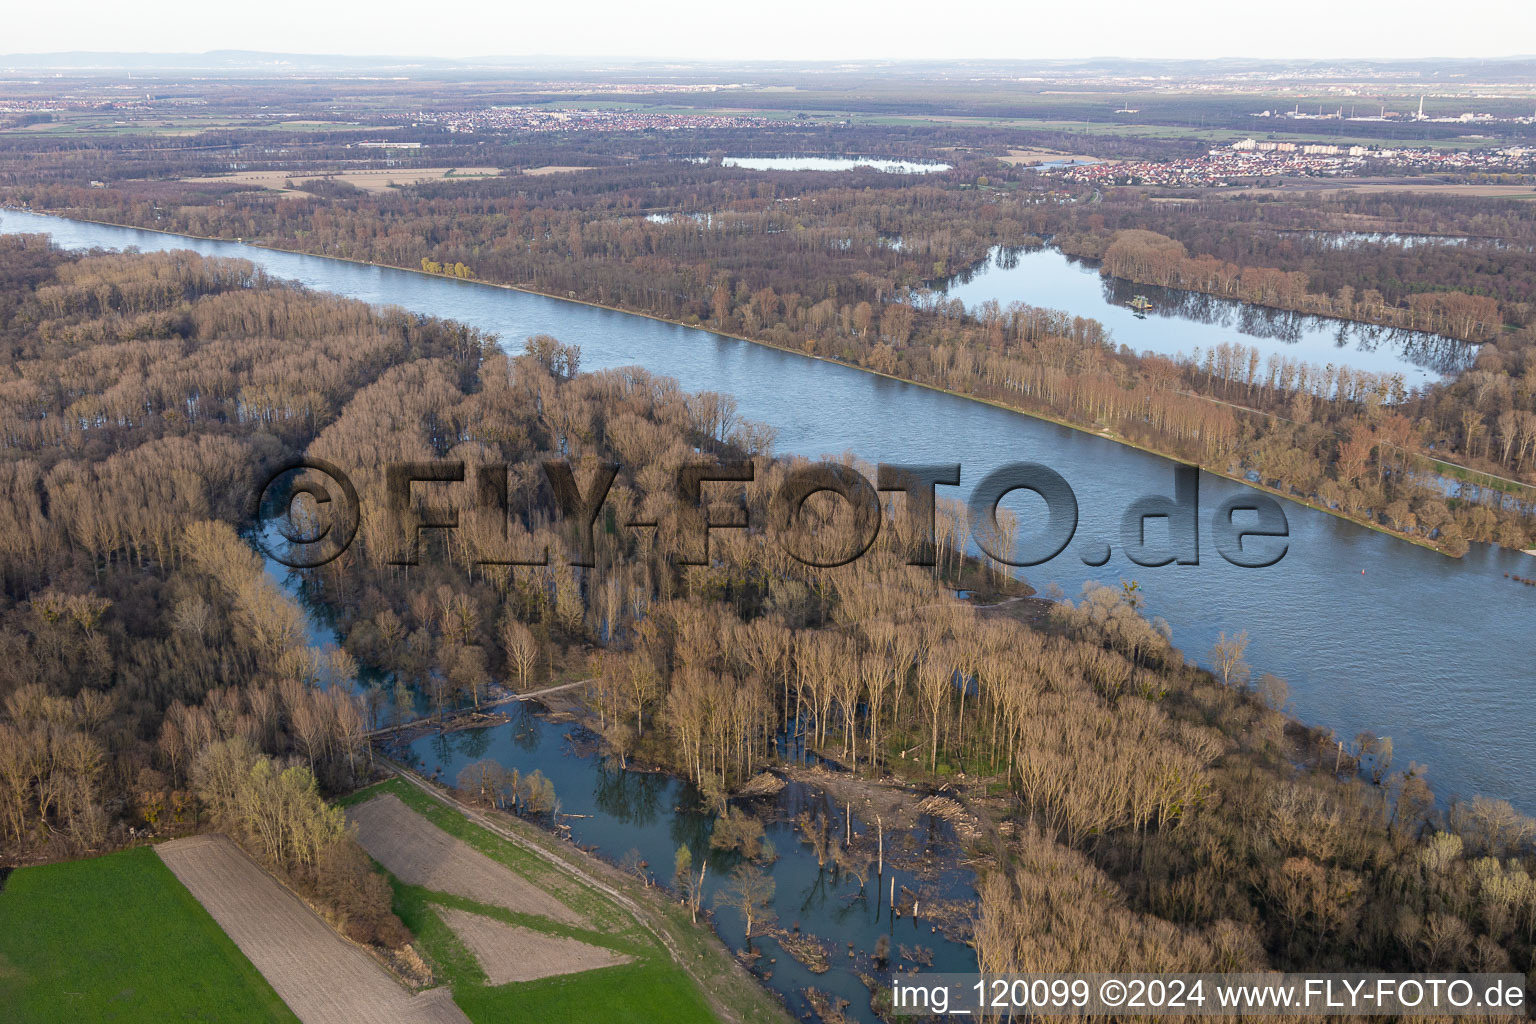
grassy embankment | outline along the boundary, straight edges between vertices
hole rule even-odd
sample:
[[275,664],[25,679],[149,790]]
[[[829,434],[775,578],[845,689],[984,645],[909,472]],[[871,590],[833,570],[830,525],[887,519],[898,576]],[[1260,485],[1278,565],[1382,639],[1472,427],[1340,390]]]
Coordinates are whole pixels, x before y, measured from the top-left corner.
[[13,1024],[97,1021],[298,1022],[251,963],[149,847],[140,847],[98,858],[22,868],[13,873],[0,890],[0,1017]]
[[[470,820],[461,811],[399,778],[364,789],[340,802],[351,805],[390,792],[444,831],[531,881],[592,922],[588,930],[405,884],[393,879],[396,912],[418,937],[418,946],[432,961],[435,972],[450,985],[456,1002],[476,1024],[519,1020],[540,1021],[601,1020],[608,1024],[706,1024],[725,1019],[747,1024],[778,1024],[786,1019],[775,999],[736,967],[726,950],[704,929],[691,924],[683,908],[660,900],[617,872],[607,871],[540,830],[502,815],[495,819],[498,826],[516,833],[520,846]],[[632,963],[535,981],[489,986],[476,958],[433,910],[434,905],[458,908],[542,932],[574,938],[634,956]],[[601,872],[601,884],[623,893],[649,919],[642,924],[631,911],[557,865],[562,861],[583,874]]]

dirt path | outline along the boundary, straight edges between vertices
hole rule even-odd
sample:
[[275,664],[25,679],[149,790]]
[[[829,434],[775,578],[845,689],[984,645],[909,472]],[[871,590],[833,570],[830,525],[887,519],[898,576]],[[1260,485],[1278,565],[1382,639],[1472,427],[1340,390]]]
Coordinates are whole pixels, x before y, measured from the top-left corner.
[[348,821],[357,826],[357,840],[369,854],[402,882],[504,908],[519,913],[533,914],[578,927],[591,927],[589,920],[515,872],[442,830],[393,795],[386,793],[347,810]]
[[346,941],[223,835],[205,835],[168,842],[155,847],[162,860],[200,902],[304,1024],[461,1024],[470,1024],[445,987],[416,996],[408,992],[364,952]]
[[[483,711],[519,702],[539,700],[546,696],[572,690],[584,686],[594,680],[583,679],[523,693],[517,693],[480,704],[472,710]],[[366,735],[372,738],[378,738],[431,723],[434,718],[426,717],[372,730]]]
[[580,972],[627,963],[633,960],[632,956],[570,938],[545,934],[456,908],[433,906],[435,911],[477,959],[485,972],[489,984],[494,986]]

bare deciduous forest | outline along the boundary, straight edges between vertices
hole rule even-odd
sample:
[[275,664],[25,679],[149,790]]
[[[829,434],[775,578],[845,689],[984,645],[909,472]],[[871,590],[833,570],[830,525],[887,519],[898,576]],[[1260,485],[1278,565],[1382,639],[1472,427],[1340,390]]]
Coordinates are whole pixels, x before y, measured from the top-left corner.
[[[756,833],[730,798],[776,757],[775,737],[787,730],[858,778],[955,783],[981,825],[967,844],[982,876],[974,939],[983,970],[1531,969],[1536,907],[1531,821],[1497,800],[1437,807],[1419,768],[1392,764],[1390,745],[1367,734],[1343,740],[1285,718],[1283,680],[1250,677],[1241,637],[1223,637],[1216,675],[1194,666],[1140,610],[1134,587],[1092,587],[1076,601],[1041,602],[964,557],[958,509],[940,507],[935,565],[907,565],[912,531],[898,507],[866,556],[836,569],[812,569],[785,549],[838,551],[857,541],[858,521],[826,494],[811,499],[795,531],[712,530],[708,565],[685,564],[698,521],[677,508],[677,470],[694,462],[753,459],[752,484],[711,484],[705,514],[722,521],[744,501],[758,524],[793,464],[772,457],[770,433],[737,417],[728,396],[688,393],[639,369],[580,373],[580,353],[546,337],[504,349],[466,328],[274,285],[242,263],[172,255],[64,255],[34,236],[0,239],[4,518],[0,534],[0,832],[9,860],[63,857],[216,823],[331,909],[359,939],[391,948],[401,940],[385,887],[321,797],[351,790],[370,771],[369,729],[409,716],[419,699],[434,713],[477,704],[492,685],[515,690],[589,677],[585,713],[613,757],[665,767],[697,783],[724,839],[750,852]],[[916,376],[941,372],[1107,413],[1160,365],[1098,346],[1091,327],[1024,311],[986,323],[898,304],[869,314],[722,282],[714,286],[723,327],[752,314],[772,337],[795,312],[825,308],[827,321],[803,339],[888,353]],[[245,500],[272,466],[303,452],[347,467],[360,492],[363,525],[345,556],[304,574],[304,599],[333,616],[343,648],[323,658],[309,642],[302,608],[272,579],[244,536]],[[399,565],[406,540],[384,517],[387,464],[436,459],[506,466],[505,503],[477,501],[469,480],[432,493],[468,510],[456,531],[425,530],[417,565]],[[1232,452],[1254,425],[1164,388],[1160,440]],[[592,568],[569,565],[584,536],[541,463],[569,459],[580,494],[613,462],[618,473],[591,531]],[[1403,418],[1349,393],[1307,399],[1353,429]],[[868,837],[835,853],[854,871],[875,856]],[[531,813],[549,806],[542,784],[514,796]],[[957,587],[991,596],[988,607],[956,600]],[[1326,419],[1296,429],[1322,446]],[[509,565],[547,547],[547,566]],[[643,244],[649,230],[630,218],[623,229]],[[757,907],[746,881],[731,892]]]
[[[1164,203],[1137,187],[1094,192],[991,159],[985,132],[962,148],[938,145],[960,138],[935,129],[784,130],[785,145],[881,154],[904,142],[956,163],[953,170],[914,182],[875,171],[770,173],[662,158],[657,141],[624,139],[628,164],[617,165],[613,143],[578,137],[563,143],[491,141],[510,168],[544,161],[587,165],[577,188],[563,176],[511,175],[469,184],[424,184],[374,195],[334,181],[312,195],[279,195],[222,183],[164,180],[171,167],[141,168],[108,146],[88,155],[41,150],[25,163],[28,184],[8,188],[11,199],[76,216],[217,237],[254,239],[283,248],[505,283],[699,325],[1048,415],[1298,496],[1330,510],[1460,555],[1473,540],[1523,548],[1534,542],[1527,488],[1489,477],[1451,497],[1434,480],[1438,459],[1528,484],[1536,480],[1536,355],[1528,293],[1536,278],[1536,232],[1529,203],[1418,195],[1285,198],[1255,195]],[[971,309],[933,299],[932,286],[984,259],[993,246],[1039,246],[1049,239],[1069,253],[1101,260],[1106,273],[1280,308],[1443,334],[1478,346],[1472,369],[1420,391],[1393,377],[1258,353],[1239,343],[1176,359],[1119,348],[1096,321],[1018,304]],[[1503,244],[1332,247],[1312,235],[1337,231],[1450,233]],[[716,157],[748,136],[727,132],[690,139],[690,146]],[[119,179],[131,166],[135,176],[102,190],[79,185],[81,172]],[[184,173],[206,156],[179,157]]]

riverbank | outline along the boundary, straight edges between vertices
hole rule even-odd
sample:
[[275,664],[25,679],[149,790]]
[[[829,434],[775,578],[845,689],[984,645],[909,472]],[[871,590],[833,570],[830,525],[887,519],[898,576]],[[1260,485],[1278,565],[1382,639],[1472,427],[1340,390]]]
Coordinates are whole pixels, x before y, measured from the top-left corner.
[[[147,231],[173,238],[184,238],[209,242],[244,245],[286,255],[309,257],[368,267],[376,267],[464,284],[497,288],[631,316],[740,341],[811,360],[844,367],[881,378],[981,404],[1098,437],[1174,463],[1184,461],[1174,454],[1130,439],[1108,428],[1085,424],[999,400],[919,380],[886,373],[865,366],[748,336],[568,294],[563,295],[525,286],[478,279],[461,279],[427,272],[418,267],[400,266],[215,236],[205,236],[118,223],[10,206],[2,208],[46,216],[54,216],[105,227]],[[1459,557],[1431,539],[1403,533],[1388,526],[1218,468],[1200,466],[1203,471],[1366,528],[1383,535],[1453,558]],[[1231,406],[1246,413],[1268,415],[1239,406]],[[1202,396],[1194,396],[1221,405],[1232,405]]]

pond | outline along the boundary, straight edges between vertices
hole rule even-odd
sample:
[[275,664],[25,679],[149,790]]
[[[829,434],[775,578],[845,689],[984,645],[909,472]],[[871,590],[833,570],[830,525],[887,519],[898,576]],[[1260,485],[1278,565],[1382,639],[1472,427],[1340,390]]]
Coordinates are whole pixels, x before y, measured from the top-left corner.
[[1333,249],[1355,248],[1367,245],[1393,246],[1403,248],[1414,248],[1428,246],[1443,246],[1462,247],[1474,242],[1480,243],[1487,240],[1475,240],[1466,236],[1439,235],[1403,233],[1282,229],[1276,232],[1283,237],[1299,238],[1318,243],[1321,247]]

